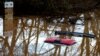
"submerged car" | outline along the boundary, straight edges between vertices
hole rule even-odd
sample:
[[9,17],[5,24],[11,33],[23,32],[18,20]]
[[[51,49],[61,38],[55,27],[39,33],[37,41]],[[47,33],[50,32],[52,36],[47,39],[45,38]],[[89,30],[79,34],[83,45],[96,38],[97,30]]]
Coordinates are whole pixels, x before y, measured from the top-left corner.
[[68,46],[73,45],[77,42],[75,40],[66,38],[58,39],[60,38],[48,38],[43,42],[48,43],[49,43],[57,45],[67,45]]

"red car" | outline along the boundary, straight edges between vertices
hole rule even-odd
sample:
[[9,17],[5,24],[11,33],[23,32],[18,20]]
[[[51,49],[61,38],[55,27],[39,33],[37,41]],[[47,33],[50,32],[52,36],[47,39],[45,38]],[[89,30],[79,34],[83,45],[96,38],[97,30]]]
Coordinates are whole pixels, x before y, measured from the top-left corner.
[[65,39],[53,38],[47,38],[44,42],[53,44],[60,45],[69,45],[67,46],[75,44],[77,42],[75,40],[71,39],[67,39],[63,38]]

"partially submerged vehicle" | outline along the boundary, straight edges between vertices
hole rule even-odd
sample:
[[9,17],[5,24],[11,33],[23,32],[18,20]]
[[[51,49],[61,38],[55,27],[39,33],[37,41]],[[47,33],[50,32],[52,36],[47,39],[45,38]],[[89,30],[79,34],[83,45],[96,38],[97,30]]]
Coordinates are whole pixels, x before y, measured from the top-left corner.
[[49,43],[57,45],[65,45],[70,46],[75,44],[76,42],[76,41],[72,39],[64,38],[60,39],[55,37],[56,38],[49,37],[51,38],[48,38],[43,42],[48,43]]

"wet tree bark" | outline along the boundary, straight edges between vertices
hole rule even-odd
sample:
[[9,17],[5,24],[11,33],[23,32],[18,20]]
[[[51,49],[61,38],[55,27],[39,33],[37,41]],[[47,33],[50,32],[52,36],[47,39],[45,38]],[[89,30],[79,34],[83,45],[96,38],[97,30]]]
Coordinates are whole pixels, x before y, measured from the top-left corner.
[[[5,7],[5,12],[4,25],[4,36],[7,36],[9,39],[9,36],[14,35],[13,30],[14,29],[13,26],[14,28],[13,23],[13,8],[11,8],[7,7],[6,9]],[[13,50],[14,42],[11,44],[13,45],[9,47],[11,48],[8,48],[9,51],[8,55],[11,56],[15,56],[13,54]],[[6,5],[5,4],[5,6],[6,6]],[[13,38],[12,37],[12,39],[13,39]],[[8,40],[8,39],[7,38],[7,40]]]
[[97,15],[100,15],[100,12],[96,11],[97,12],[93,13],[93,17],[91,23],[91,30],[92,28],[94,35],[95,33],[96,39],[96,44],[94,48],[92,54],[93,52],[93,56],[97,56],[100,55],[100,43],[99,45],[100,41],[99,42],[100,38],[100,17]]
[[[80,55],[81,56],[83,56],[84,51],[86,50],[86,56],[88,56],[90,51],[89,48],[89,39],[87,37],[83,37],[82,43],[80,47],[81,47],[80,52],[81,50]],[[90,16],[88,13],[86,14],[84,14],[84,25],[85,23],[84,29],[84,33],[89,33],[88,29],[89,31],[88,26],[88,16]],[[83,48],[87,47],[86,48],[86,49]],[[86,43],[86,47],[85,45]]]
[[16,38],[17,33],[17,29],[18,19],[15,19],[13,22],[13,27],[14,31],[13,29],[13,35],[11,41],[12,39],[11,44],[11,45],[9,49],[9,56],[14,56],[14,51],[13,53],[14,49],[15,45],[16,47],[16,43],[17,39],[16,41],[17,36]]
[[40,32],[39,29],[40,22],[40,18],[37,18],[37,34],[36,38],[36,42],[35,46],[36,44],[35,49],[35,56],[37,56],[37,49],[38,45],[39,33]]

